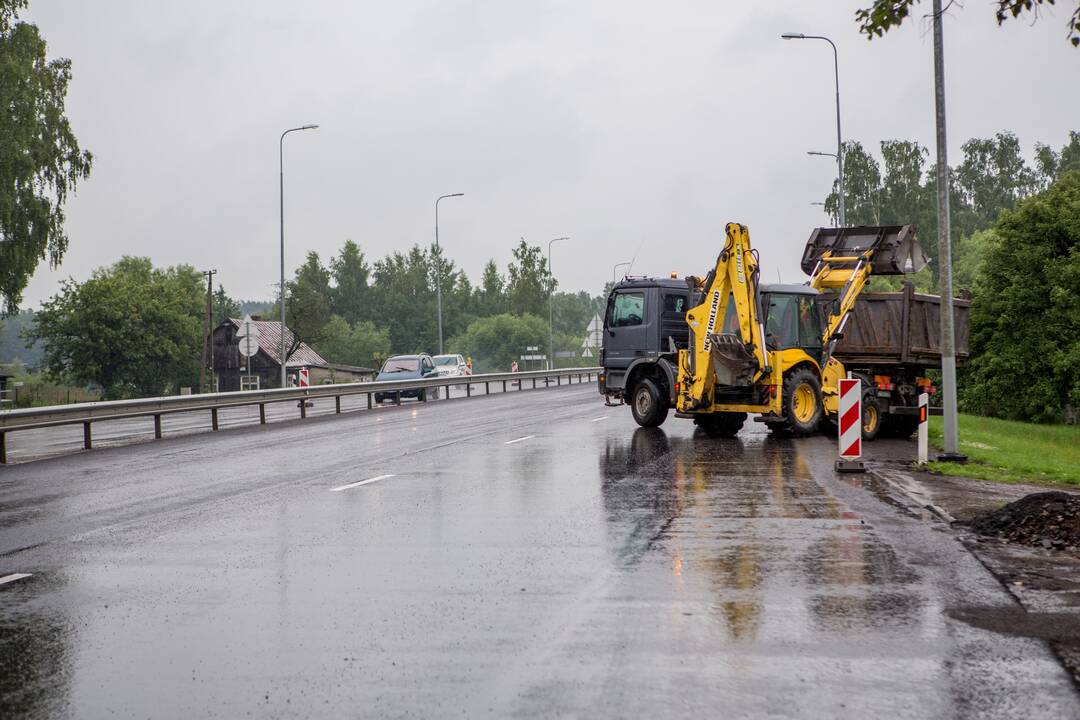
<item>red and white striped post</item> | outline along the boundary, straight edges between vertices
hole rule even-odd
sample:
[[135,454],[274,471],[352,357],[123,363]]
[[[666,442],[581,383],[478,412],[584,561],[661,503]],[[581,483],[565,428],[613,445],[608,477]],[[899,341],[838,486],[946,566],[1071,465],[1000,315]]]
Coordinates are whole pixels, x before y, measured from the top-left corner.
[[299,382],[299,387],[306,388],[310,386],[309,374],[309,370],[305,367],[301,367],[298,372]]
[[862,382],[858,379],[845,378],[839,380],[838,436],[839,442],[839,458],[834,466],[838,472],[865,472],[865,466],[861,460],[862,426],[861,390]]

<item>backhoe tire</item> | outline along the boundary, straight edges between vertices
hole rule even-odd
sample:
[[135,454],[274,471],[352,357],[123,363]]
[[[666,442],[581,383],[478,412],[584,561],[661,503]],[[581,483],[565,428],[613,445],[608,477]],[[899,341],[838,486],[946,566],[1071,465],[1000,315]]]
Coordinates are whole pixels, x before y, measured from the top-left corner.
[[882,430],[883,410],[873,387],[864,384],[861,398],[862,412],[862,439],[869,441],[874,440]]
[[668,396],[661,391],[653,380],[648,378],[644,378],[634,386],[631,398],[631,409],[635,420],[641,427],[658,427],[665,421],[669,408]]
[[704,431],[709,437],[722,438],[734,437],[742,427],[747,417],[747,413],[723,412],[718,412],[696,416],[693,422]]
[[770,430],[777,436],[789,436],[801,437],[811,435],[817,431],[822,415],[822,401],[820,381],[814,372],[805,367],[799,367],[785,375],[781,408],[784,421],[767,423]]

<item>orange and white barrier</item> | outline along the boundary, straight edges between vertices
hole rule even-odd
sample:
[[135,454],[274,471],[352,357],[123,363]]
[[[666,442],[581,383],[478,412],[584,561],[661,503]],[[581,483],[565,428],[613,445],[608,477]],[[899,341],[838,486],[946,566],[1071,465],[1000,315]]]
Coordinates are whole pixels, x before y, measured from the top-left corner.
[[844,378],[839,380],[838,436],[839,442],[839,458],[836,462],[836,469],[841,472],[862,472],[866,469],[861,461],[862,425],[862,410],[861,405],[862,383],[859,379]]

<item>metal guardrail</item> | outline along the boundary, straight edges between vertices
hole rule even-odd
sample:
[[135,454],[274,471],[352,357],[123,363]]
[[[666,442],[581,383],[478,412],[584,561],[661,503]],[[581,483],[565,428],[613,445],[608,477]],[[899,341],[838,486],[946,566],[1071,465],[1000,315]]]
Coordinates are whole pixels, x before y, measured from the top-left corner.
[[400,404],[400,393],[424,389],[438,389],[466,385],[466,398],[473,395],[473,386],[484,385],[484,394],[490,394],[491,384],[502,383],[503,393],[516,382],[520,391],[530,380],[534,389],[541,380],[545,385],[578,382],[589,382],[602,368],[593,367],[487,374],[412,380],[321,385],[304,388],[290,388],[96,402],[0,411],[0,465],[7,462],[6,433],[65,425],[83,424],[84,449],[92,449],[92,423],[106,420],[142,417],[153,417],[155,439],[162,439],[162,415],[205,410],[210,410],[212,430],[219,430],[218,415],[220,409],[259,405],[260,424],[266,424],[265,405],[277,402],[298,402],[301,420],[307,416],[307,399],[335,398],[335,414],[341,414],[341,397],[366,394],[368,408],[373,407],[373,395],[393,395]]

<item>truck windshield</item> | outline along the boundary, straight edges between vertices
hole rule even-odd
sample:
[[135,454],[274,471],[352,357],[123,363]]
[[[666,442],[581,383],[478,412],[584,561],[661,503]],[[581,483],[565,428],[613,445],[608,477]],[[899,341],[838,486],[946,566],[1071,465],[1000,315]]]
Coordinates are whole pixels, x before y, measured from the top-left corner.
[[608,327],[616,327],[638,325],[642,323],[644,314],[644,293],[638,292],[621,292],[616,295],[613,303]]

